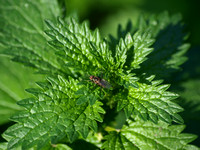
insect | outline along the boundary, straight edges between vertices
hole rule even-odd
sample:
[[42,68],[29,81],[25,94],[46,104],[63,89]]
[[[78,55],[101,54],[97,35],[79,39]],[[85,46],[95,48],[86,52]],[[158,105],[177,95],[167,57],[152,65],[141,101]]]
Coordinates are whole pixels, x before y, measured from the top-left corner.
[[111,88],[111,86],[108,82],[103,79],[102,79],[99,77],[91,75],[90,77],[89,77],[91,81],[100,86],[104,88],[108,88],[107,89]]

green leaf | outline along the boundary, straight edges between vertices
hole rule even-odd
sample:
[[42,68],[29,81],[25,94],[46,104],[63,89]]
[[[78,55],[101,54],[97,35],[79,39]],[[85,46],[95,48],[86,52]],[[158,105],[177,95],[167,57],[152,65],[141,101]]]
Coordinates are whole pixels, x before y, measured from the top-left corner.
[[[93,86],[89,87],[91,86],[87,86],[87,83],[85,83],[86,85],[83,84],[84,86],[75,92],[75,95],[79,95],[78,96],[77,104],[80,105],[88,101],[89,101],[90,105],[93,105],[98,99],[98,98],[102,99],[101,94],[101,92],[98,87],[94,89],[95,88],[90,88]],[[79,85],[80,81],[79,83],[76,85]]]
[[71,150],[73,149],[68,146],[64,144],[58,144],[51,146],[56,148],[52,148],[55,150]]
[[147,59],[146,56],[153,51],[153,50],[154,49],[149,47],[154,43],[154,39],[152,39],[151,35],[152,34],[147,32],[149,31],[139,31],[135,33],[133,37],[134,45],[134,58],[132,62],[131,61],[131,65],[130,67],[134,69],[137,69],[141,67],[139,65]]
[[[15,113],[16,112],[20,111],[21,109],[17,104],[16,106],[16,102],[24,98],[29,95],[23,90],[26,88],[30,87],[35,87],[34,82],[36,80],[43,78],[41,75],[35,75],[33,74],[33,70],[28,68],[24,68],[24,67],[11,61],[10,62],[10,58],[4,56],[0,56],[0,104],[0,116],[1,114],[0,124],[3,124],[9,121],[9,117]],[[26,75],[26,76],[23,75],[27,74]]]
[[87,100],[88,102],[88,100],[87,96],[81,96],[77,101],[77,105],[80,105],[86,102]]
[[[116,46],[116,52],[115,56],[116,60],[116,65],[117,69],[119,66],[121,69],[126,61],[127,55],[126,56],[127,50],[127,48],[129,45],[126,46],[124,41],[123,40],[122,38],[119,42],[119,45]],[[130,36],[132,35],[128,35],[126,36]],[[130,39],[132,38],[130,37],[129,37]]]
[[138,148],[128,140],[125,136],[121,136],[121,134],[116,132],[110,132],[109,135],[105,136],[104,139],[106,140],[103,144],[102,149],[109,150],[113,149],[118,150],[136,150],[140,149]]
[[[18,102],[19,105],[26,108],[10,118],[17,123],[6,130],[3,135],[8,142],[8,149],[15,149],[19,147],[23,149],[27,149],[35,146],[39,149],[49,146],[50,142],[54,147],[61,139],[66,138],[66,142],[74,142],[70,146],[84,140],[75,140],[81,137],[85,139],[91,130],[98,132],[97,122],[103,122],[102,116],[105,112],[102,107],[103,103],[97,100],[100,99],[112,108],[115,106],[114,100],[118,100],[117,110],[124,109],[127,117],[132,116],[136,121],[139,117],[148,122],[133,123],[129,121],[129,127],[125,126],[119,133],[111,133],[111,136],[107,136],[103,148],[108,149],[130,149],[128,148],[142,149],[148,146],[162,149],[167,147],[171,142],[177,142],[179,146],[174,145],[171,147],[181,149],[195,138],[193,135],[183,134],[179,134],[183,130],[183,126],[168,126],[166,123],[160,124],[159,120],[169,123],[173,121],[179,123],[183,122],[182,118],[177,113],[183,110],[180,106],[171,101],[177,98],[177,94],[166,91],[170,85],[162,85],[160,80],[153,81],[152,73],[160,77],[164,77],[160,71],[164,71],[178,68],[186,60],[183,55],[188,47],[188,44],[183,44],[186,34],[182,33],[183,27],[177,17],[169,17],[165,14],[158,17],[152,16],[147,23],[144,19],[139,26],[139,30],[132,34],[128,33],[117,42],[113,44],[109,44],[107,40],[101,38],[98,29],[91,31],[87,21],[80,24],[74,19],[70,18],[65,21],[58,17],[56,22],[55,16],[60,15],[56,0],[49,3],[47,0],[33,2],[31,1],[2,1],[3,6],[0,6],[0,13],[2,20],[0,20],[0,46],[4,53],[13,56],[13,60],[24,63],[26,65],[36,68],[38,72],[48,74],[47,82],[36,82],[40,89],[30,88],[32,89],[25,90],[35,96]],[[84,74],[97,75],[101,71],[106,75],[97,81],[84,84],[79,84],[83,78]],[[104,98],[100,94],[100,86],[103,80],[110,83],[113,89],[104,89]],[[149,119],[158,125],[148,123]],[[92,85],[97,87],[92,92]],[[160,132],[160,127],[166,129]],[[176,37],[177,33],[181,37]],[[162,67],[167,70],[161,70]],[[109,110],[108,106],[104,107]],[[44,29],[46,34],[43,33]]]
[[103,138],[103,136],[101,132],[96,133],[91,131],[86,139],[86,141],[93,144],[99,148],[102,146],[102,142],[101,141]]
[[152,37],[156,39],[155,43],[153,45],[154,51],[148,56],[148,60],[143,63],[141,67],[142,69],[139,71],[142,73],[144,72],[149,75],[155,74],[158,78],[169,78],[169,75],[181,68],[179,67],[188,59],[183,55],[186,53],[190,46],[190,44],[184,42],[186,41],[188,35],[185,32],[183,23],[181,22],[181,18],[180,14],[178,14],[171,16],[166,12],[165,12],[158,15],[152,15],[148,17],[148,20],[143,17],[140,18],[140,22],[138,26],[138,27],[142,29],[145,28],[149,29],[152,35]]
[[146,56],[154,50],[151,47],[154,42],[154,38],[153,40],[151,34],[147,29],[142,29],[138,31],[133,35],[132,37],[130,33],[127,33],[124,39],[120,39],[118,44],[116,44],[115,57],[115,73],[118,77],[119,75],[119,80],[117,80],[118,84],[122,85],[126,88],[130,87],[129,86],[137,88],[138,86],[136,82],[137,80],[138,82],[138,78],[135,73],[133,73],[134,70],[140,68],[141,63],[145,61],[147,59]]
[[113,149],[119,150],[136,149],[150,149],[154,150],[158,149],[167,150],[186,149],[189,147],[193,147],[195,150],[195,147],[187,144],[189,143],[197,138],[197,136],[190,134],[181,133],[185,127],[184,125],[169,125],[163,122],[158,122],[160,123],[156,124],[149,122],[143,122],[139,121],[135,122],[128,120],[128,125],[124,125],[122,129],[118,132],[110,132],[106,137],[105,135],[105,140],[106,140],[103,145],[102,148],[106,150]]
[[57,20],[57,25],[56,25],[51,21],[46,19],[46,23],[49,29],[46,33],[52,40],[48,42],[51,45],[56,49],[58,50],[58,53],[62,58],[65,63],[70,64],[70,67],[78,69],[79,67],[81,70],[88,71],[92,71],[96,69],[97,68],[105,70],[109,67],[111,68],[114,63],[111,53],[108,48],[108,43],[107,45],[106,41],[101,40],[101,38],[98,30],[93,31],[95,32],[90,31],[90,30],[88,25],[86,21],[79,25],[77,21],[71,17],[66,24],[64,21],[59,18]]
[[50,3],[48,0],[39,1],[35,2],[31,1],[22,1],[18,0],[14,1],[10,0],[6,1],[1,0],[0,13],[1,18],[0,21],[0,42],[4,47],[1,51],[2,53],[7,54],[13,56],[13,60],[19,62],[23,63],[23,64],[37,69],[39,72],[44,73],[59,74],[57,73],[63,74],[63,72],[69,74],[72,72],[64,66],[64,62],[55,54],[54,49],[47,44],[45,34],[42,32],[47,28],[43,20],[48,18],[55,21],[56,16],[60,14],[57,2],[56,0],[52,0]]
[[156,124],[158,120],[162,120],[168,123],[170,123],[173,121],[179,123],[183,123],[183,119],[176,113],[178,113],[184,110],[180,106],[173,102],[171,101],[178,97],[178,95],[174,93],[166,91],[169,87],[169,85],[159,85],[160,81],[152,81],[150,85],[143,83],[137,83],[139,87],[137,88],[129,87],[129,92],[127,96],[127,97],[121,95],[123,94],[118,94],[118,110],[120,110],[123,108],[125,112],[127,117],[130,117],[132,114],[140,117],[141,119],[146,120],[150,120],[154,122]]
[[7,143],[5,142],[1,143],[0,144],[0,149],[2,150],[6,150],[7,148]]
[[97,131],[97,125],[96,121],[102,122],[103,121],[99,113],[106,113],[101,107],[102,103],[97,100],[92,106],[87,103],[80,105],[76,105],[76,99],[74,94],[70,94],[78,90],[77,86],[78,81],[71,78],[67,80],[61,76],[57,78],[48,78],[49,83],[43,83],[41,87],[42,89],[33,90],[33,89],[27,91],[36,96],[34,97],[36,98],[26,99],[18,102],[18,104],[26,108],[26,111],[23,111],[15,115],[10,119],[18,123],[10,127],[4,132],[4,136],[7,136],[11,138],[8,143],[8,149],[16,148],[17,146],[22,145],[22,149],[25,148],[29,148],[35,145],[39,148],[41,148],[51,141],[52,144],[55,144],[66,135],[70,141],[74,141],[80,133],[83,138],[86,138],[88,134],[90,129]]

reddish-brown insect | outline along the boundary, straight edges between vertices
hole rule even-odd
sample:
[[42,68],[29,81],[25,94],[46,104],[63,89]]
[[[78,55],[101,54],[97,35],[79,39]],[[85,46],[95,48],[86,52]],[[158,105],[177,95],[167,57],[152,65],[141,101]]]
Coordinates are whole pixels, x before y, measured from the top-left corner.
[[90,77],[89,77],[91,81],[100,86],[104,88],[109,88],[107,89],[111,88],[111,86],[108,82],[103,79],[102,79],[99,77],[91,75]]

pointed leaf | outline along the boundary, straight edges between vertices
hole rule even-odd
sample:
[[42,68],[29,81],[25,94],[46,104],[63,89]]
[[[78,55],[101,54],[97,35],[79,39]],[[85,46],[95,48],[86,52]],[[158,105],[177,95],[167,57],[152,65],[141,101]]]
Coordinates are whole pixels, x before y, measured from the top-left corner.
[[[180,106],[170,100],[177,98],[177,94],[176,94],[166,91],[168,89],[169,85],[158,85],[156,84],[150,85],[138,83],[138,88],[129,87],[129,92],[128,97],[123,97],[118,94],[118,104],[122,106],[118,106],[118,109],[122,107],[125,111],[127,117],[129,117],[133,114],[138,116],[144,120],[150,120],[156,123],[158,119],[164,121],[168,123],[170,123],[173,121],[179,123],[183,123],[183,120],[180,115],[176,114],[184,110]],[[151,83],[155,83],[157,82],[153,82]]]
[[177,129],[179,129],[180,125],[174,125],[170,126],[167,124],[163,122],[159,122],[157,125],[150,122],[134,122],[129,120],[128,122],[128,126],[125,125],[118,133],[116,132],[111,132],[106,136],[105,137],[105,141],[102,147],[103,148],[107,150],[108,149],[115,149],[119,150],[124,149],[124,150],[129,149],[153,149],[172,150],[185,149],[192,146],[187,144],[197,138],[197,136],[191,134],[187,134],[181,133],[183,129],[183,128],[177,132]]
[[[101,107],[102,103],[97,100],[92,106],[88,102],[81,105],[76,105],[77,101],[74,97],[68,93],[75,92],[73,87],[67,85],[77,85],[78,81],[76,80],[71,80],[69,81],[59,75],[59,78],[48,78],[51,82],[51,84],[46,84],[45,89],[40,89],[34,90],[32,89],[28,91],[34,94],[37,97],[33,99],[27,99],[18,103],[22,106],[25,106],[27,110],[14,115],[11,119],[18,123],[10,127],[4,134],[4,136],[10,136],[11,139],[8,143],[8,148],[10,149],[15,148],[20,145],[22,145],[22,148],[30,148],[37,144],[40,148],[44,146],[51,141],[53,143],[55,143],[61,139],[66,135],[68,136],[69,140],[74,141],[78,136],[80,132],[83,138],[86,138],[88,134],[90,129],[97,131],[97,125],[96,121],[102,122],[102,119],[99,113],[106,113]],[[61,89],[65,86],[65,90]]]

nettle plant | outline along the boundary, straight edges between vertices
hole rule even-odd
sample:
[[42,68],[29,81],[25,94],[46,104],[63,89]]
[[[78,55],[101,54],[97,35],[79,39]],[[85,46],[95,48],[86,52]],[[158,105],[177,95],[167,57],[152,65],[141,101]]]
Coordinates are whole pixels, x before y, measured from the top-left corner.
[[25,149],[84,149],[84,145],[87,149],[124,150],[143,149],[157,149],[161,150],[168,149],[198,149],[194,146],[188,144],[196,138],[196,135],[181,133],[185,127],[183,124],[183,120],[179,114],[183,109],[173,101],[179,95],[168,91],[169,85],[163,84],[161,79],[169,77],[174,71],[178,70],[180,65],[186,61],[185,52],[189,49],[189,44],[185,43],[187,35],[184,31],[184,26],[179,15],[169,16],[166,12],[159,15],[152,15],[147,18],[141,16],[138,21],[138,26],[130,26],[130,23],[125,30],[119,29],[117,39],[112,36],[108,38],[102,38],[98,29],[92,31],[87,22],[79,23],[73,18],[62,19],[58,17],[60,15],[60,11],[56,1],[15,1],[9,0],[2,1],[1,12],[1,42],[5,49],[3,53],[13,56],[12,60],[23,63],[24,65],[35,68],[38,73],[47,75],[44,81],[37,82],[38,88],[32,88],[25,90],[34,96],[17,102],[24,110],[9,118],[16,123],[10,127],[4,132],[3,137],[8,141],[7,148],[12,149],[20,148]]

